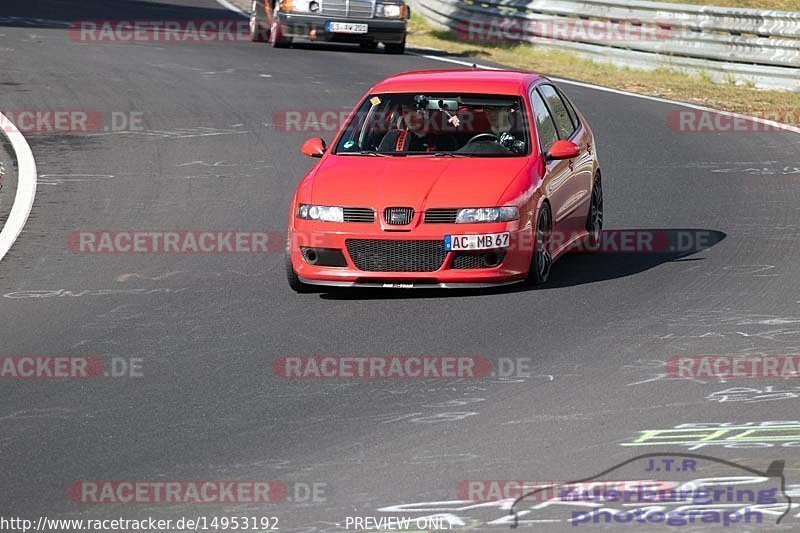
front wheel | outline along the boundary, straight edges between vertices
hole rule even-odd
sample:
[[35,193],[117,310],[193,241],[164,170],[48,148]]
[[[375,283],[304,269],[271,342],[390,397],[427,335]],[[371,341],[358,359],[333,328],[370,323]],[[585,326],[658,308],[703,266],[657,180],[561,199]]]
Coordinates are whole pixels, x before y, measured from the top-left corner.
[[270,29],[265,27],[258,22],[258,14],[257,7],[258,9],[257,1],[254,0],[251,7],[251,12],[249,22],[250,37],[252,42],[257,42],[261,43],[269,41]]
[[302,282],[294,269],[290,258],[287,252],[285,262],[286,260],[286,268],[287,280],[291,289],[298,293],[310,293],[315,291],[313,286]]
[[535,248],[531,259],[531,263],[526,281],[530,284],[535,285],[545,284],[549,278],[550,269],[552,264],[552,253],[550,249],[551,245],[552,217],[549,204],[544,203],[538,214],[536,229]]
[[592,189],[590,206],[586,224],[586,229],[588,233],[589,249],[595,249],[599,244],[602,236],[603,220],[603,193],[600,173],[598,173],[595,178]]
[[292,43],[292,37],[288,37],[284,35],[282,28],[276,17],[276,19],[272,25],[270,33],[270,42],[274,48],[288,48]]

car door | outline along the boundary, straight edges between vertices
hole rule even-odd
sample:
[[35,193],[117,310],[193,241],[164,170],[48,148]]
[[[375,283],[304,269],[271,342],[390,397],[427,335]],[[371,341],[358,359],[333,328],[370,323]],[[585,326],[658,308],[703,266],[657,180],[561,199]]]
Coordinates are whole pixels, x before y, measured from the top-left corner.
[[[572,174],[569,160],[555,160],[549,161],[545,160],[545,171],[543,179],[543,187],[546,195],[550,201],[553,218],[553,232],[552,237],[553,251],[566,243],[567,235],[571,230],[566,225],[564,217],[556,219],[556,213],[563,213],[570,196],[570,192],[567,183]],[[530,96],[541,154],[544,158],[549,149],[559,138],[557,127],[549,108],[541,94],[534,87]]]
[[591,156],[587,130],[581,126],[570,102],[552,84],[544,83],[536,87],[548,108],[555,124],[559,139],[569,140],[579,146],[580,150],[578,157],[568,160],[561,182],[552,185],[559,188],[559,195],[563,200],[558,210],[554,210],[553,216],[556,226],[572,234],[579,233],[585,230],[589,203],[591,196]]

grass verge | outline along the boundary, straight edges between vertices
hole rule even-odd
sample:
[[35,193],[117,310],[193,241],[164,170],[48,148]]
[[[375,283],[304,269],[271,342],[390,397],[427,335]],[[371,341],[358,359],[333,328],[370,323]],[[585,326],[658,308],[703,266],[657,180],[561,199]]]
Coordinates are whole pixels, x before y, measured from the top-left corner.
[[669,3],[683,4],[702,5],[748,8],[767,10],[775,10],[796,11],[798,8],[797,0],[668,0]]

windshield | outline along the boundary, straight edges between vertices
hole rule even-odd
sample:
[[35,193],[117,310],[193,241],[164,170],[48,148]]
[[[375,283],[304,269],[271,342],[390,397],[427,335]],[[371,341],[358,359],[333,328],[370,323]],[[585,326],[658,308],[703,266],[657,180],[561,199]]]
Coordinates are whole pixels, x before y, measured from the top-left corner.
[[395,156],[418,155],[493,157],[510,157],[527,155],[529,151],[528,131],[521,99],[515,97],[491,95],[425,94],[383,94],[369,96],[350,119],[334,151],[340,155],[378,155]]

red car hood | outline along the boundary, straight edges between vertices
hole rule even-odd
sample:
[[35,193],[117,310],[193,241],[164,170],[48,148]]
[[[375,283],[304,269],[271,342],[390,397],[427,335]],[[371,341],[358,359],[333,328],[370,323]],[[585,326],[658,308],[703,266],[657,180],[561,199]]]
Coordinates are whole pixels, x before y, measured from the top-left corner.
[[412,207],[418,211],[428,208],[443,207],[487,207],[497,205],[503,192],[530,161],[525,157],[495,158],[467,157],[462,158],[442,157],[414,157],[331,156],[326,158],[315,171],[312,177],[312,203],[319,205],[332,205],[381,208],[392,206]]

